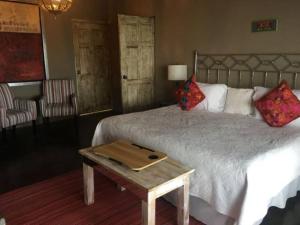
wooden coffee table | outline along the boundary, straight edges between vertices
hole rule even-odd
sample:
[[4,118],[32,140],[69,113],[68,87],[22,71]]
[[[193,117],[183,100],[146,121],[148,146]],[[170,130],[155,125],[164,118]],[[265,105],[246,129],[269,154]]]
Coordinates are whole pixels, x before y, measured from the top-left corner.
[[156,199],[176,189],[177,189],[177,219],[178,225],[189,225],[189,176],[195,171],[187,167],[176,161],[169,158],[138,172],[134,171],[115,162],[94,154],[92,148],[87,148],[79,151],[82,156],[83,160],[84,197],[85,203],[89,205],[94,203],[94,171],[93,167],[96,166],[98,171],[118,184],[118,187],[125,189],[133,193],[142,200],[142,225],[155,225],[155,217]]

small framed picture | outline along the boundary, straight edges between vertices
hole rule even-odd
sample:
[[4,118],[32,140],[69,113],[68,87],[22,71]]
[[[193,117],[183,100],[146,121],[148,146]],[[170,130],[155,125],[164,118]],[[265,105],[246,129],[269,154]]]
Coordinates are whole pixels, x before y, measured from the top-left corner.
[[277,19],[267,19],[265,20],[253,21],[252,24],[252,32],[260,32],[273,31],[277,31],[278,21]]

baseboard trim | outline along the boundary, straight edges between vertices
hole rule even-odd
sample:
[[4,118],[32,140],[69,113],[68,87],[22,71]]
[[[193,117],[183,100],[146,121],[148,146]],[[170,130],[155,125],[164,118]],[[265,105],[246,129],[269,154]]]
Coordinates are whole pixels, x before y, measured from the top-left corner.
[[113,109],[105,109],[107,110],[93,111],[95,112],[83,113],[78,116],[85,116],[94,114],[108,112],[113,111]]

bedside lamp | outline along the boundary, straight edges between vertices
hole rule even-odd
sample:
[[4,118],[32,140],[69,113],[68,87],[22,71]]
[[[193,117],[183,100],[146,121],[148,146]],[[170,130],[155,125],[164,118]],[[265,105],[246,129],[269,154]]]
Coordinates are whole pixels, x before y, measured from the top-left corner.
[[182,81],[187,79],[187,65],[168,65],[168,80],[172,81],[176,81],[176,87],[180,86],[179,85],[179,81]]

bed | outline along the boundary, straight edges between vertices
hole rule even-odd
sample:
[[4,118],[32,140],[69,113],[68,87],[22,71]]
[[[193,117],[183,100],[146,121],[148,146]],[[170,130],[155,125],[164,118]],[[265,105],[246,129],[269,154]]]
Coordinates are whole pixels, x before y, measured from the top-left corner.
[[[282,128],[272,128],[262,121],[250,116],[217,112],[210,112],[203,110],[185,112],[174,105],[156,109],[107,118],[99,122],[95,132],[92,145],[97,145],[110,142],[119,139],[127,139],[145,147],[161,150],[173,158],[195,169],[195,173],[192,175],[190,192],[191,196],[191,215],[197,219],[209,225],[253,225],[260,224],[270,206],[285,207],[286,199],[295,196],[300,187],[300,127],[289,126]],[[195,52],[195,70],[200,80],[204,79],[207,83],[214,82],[219,83],[223,81],[227,84],[233,83],[238,87],[242,87],[248,82],[247,87],[254,86],[259,79],[266,87],[269,81],[276,83],[283,78],[290,79],[297,87],[299,64],[294,55],[201,55]],[[174,201],[173,196],[169,196],[170,202]]]

